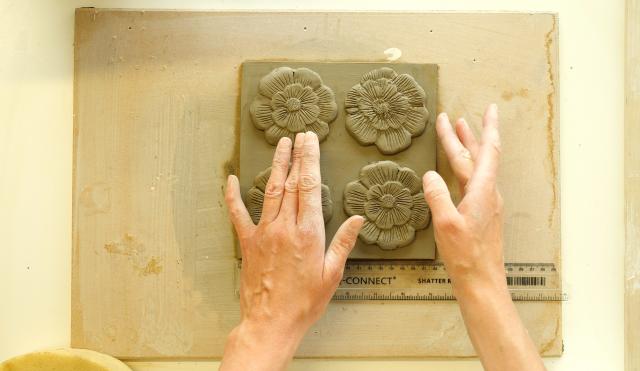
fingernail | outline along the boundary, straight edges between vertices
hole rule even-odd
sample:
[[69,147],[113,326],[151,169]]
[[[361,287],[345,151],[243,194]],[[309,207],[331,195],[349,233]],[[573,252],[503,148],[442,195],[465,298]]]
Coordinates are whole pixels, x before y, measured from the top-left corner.
[[449,119],[447,118],[449,118],[447,113],[446,112],[442,112],[440,115],[441,118],[447,120]]

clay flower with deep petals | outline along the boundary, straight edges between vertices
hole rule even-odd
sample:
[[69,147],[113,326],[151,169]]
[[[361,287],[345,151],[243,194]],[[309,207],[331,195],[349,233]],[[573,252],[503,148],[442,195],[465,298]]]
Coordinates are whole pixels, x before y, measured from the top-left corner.
[[377,244],[382,250],[391,250],[408,245],[414,240],[416,231],[428,227],[430,220],[430,212],[423,195],[420,179],[412,169],[398,166],[394,161],[382,161],[365,166],[361,169],[359,180],[348,183],[344,192],[344,210],[349,215],[360,215],[364,217],[365,221],[359,235],[366,244]]
[[423,133],[429,118],[429,113],[425,106],[426,94],[411,75],[405,74],[398,75],[393,69],[385,67],[368,72],[363,75],[359,84],[353,86],[346,96],[345,107],[347,112],[346,126],[351,135],[362,145],[368,145],[375,144],[382,154],[395,154],[409,147],[411,143],[412,138]]
[[[261,172],[254,178],[253,187],[248,190],[246,202],[247,209],[254,223],[256,224],[260,221],[264,199],[265,188],[271,174],[271,166],[269,168]],[[333,210],[333,205],[329,188],[326,184],[321,184],[321,198],[323,218],[326,224],[332,216]]]
[[257,129],[265,130],[265,137],[268,143],[276,145],[279,139],[283,137],[295,138],[295,134],[301,132],[312,131],[316,133],[320,141],[324,140],[329,132],[328,124],[336,118],[337,108],[333,91],[322,83],[320,76],[315,72],[306,68],[293,69],[288,67],[281,67],[275,69],[270,73],[262,78],[259,83],[259,94],[251,104],[250,109],[252,120]]

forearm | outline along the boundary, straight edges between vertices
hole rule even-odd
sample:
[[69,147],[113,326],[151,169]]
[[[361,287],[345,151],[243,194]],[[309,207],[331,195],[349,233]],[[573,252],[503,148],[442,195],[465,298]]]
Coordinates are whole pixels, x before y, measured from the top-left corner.
[[232,330],[228,338],[220,368],[221,371],[243,370],[254,371],[265,371],[284,370],[292,358],[298,346],[304,332],[270,329],[244,322]]
[[477,283],[473,286],[460,287],[455,291],[465,323],[471,340],[480,358],[485,369],[491,371],[514,370],[545,370],[544,366],[538,352],[520,318],[509,294],[504,277],[496,277],[495,282],[483,283]]

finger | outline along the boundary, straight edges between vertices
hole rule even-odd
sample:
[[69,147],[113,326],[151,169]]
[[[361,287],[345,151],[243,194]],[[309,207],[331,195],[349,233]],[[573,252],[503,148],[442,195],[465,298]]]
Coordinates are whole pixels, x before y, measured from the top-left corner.
[[239,181],[235,175],[230,175],[227,180],[227,184],[225,194],[225,200],[230,216],[231,221],[239,238],[243,238],[251,233],[255,226],[252,221],[248,212],[242,200],[240,192]]
[[461,142],[463,146],[467,148],[471,155],[472,160],[475,160],[477,157],[478,148],[478,144],[474,134],[469,125],[464,118],[460,118],[456,123],[455,127],[457,135]]
[[463,190],[473,172],[473,163],[469,150],[463,146],[453,129],[446,113],[443,113],[438,116],[436,123],[436,131],[444,149],[452,169],[461,186]]
[[321,207],[321,178],[319,161],[320,157],[318,137],[314,132],[306,132],[303,147],[303,153],[300,166],[300,175],[298,184],[299,202],[298,215],[297,220],[298,224],[305,224],[311,226],[323,222]]
[[283,195],[284,183],[287,176],[292,144],[291,139],[287,137],[283,137],[278,142],[273,159],[270,177],[265,188],[263,208],[260,220],[260,223],[268,223],[273,221],[279,213]]
[[360,230],[363,224],[364,220],[363,216],[355,215],[346,220],[340,227],[336,233],[326,253],[325,257],[323,275],[323,279],[327,282],[334,284],[339,283],[348,257],[354,247]]
[[478,155],[475,169],[472,182],[477,185],[483,185],[491,187],[495,186],[500,153],[501,149],[498,127],[498,113],[496,104],[491,104],[487,109],[484,115],[483,122],[483,128],[480,146],[478,150]]
[[423,186],[425,199],[430,208],[434,223],[434,225],[446,220],[452,220],[460,215],[452,201],[451,196],[446,184],[440,175],[433,171],[428,171],[423,177]]
[[296,135],[292,153],[292,164],[285,185],[285,189],[280,214],[286,218],[296,221],[298,208],[298,186],[300,171],[300,165],[303,153],[303,147],[305,139],[305,133],[298,133]]

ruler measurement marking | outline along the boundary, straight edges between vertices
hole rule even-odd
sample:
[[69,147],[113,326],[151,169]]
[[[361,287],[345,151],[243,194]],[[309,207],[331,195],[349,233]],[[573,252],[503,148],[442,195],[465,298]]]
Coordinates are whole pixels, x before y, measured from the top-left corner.
[[[443,263],[431,261],[388,261],[383,263],[374,261],[350,261],[346,264],[343,280],[333,296],[333,300],[342,301],[451,301],[456,300],[453,294],[451,284]],[[567,300],[567,296],[561,290],[560,275],[553,263],[505,263],[506,281],[513,301],[562,301]],[[240,269],[241,261],[236,267]],[[238,280],[236,289],[240,288]]]

